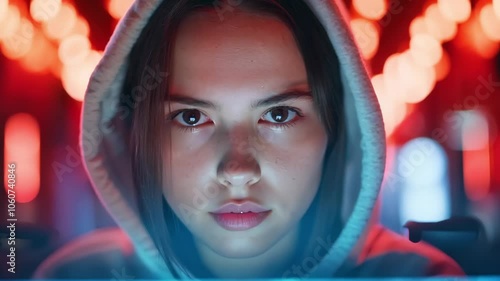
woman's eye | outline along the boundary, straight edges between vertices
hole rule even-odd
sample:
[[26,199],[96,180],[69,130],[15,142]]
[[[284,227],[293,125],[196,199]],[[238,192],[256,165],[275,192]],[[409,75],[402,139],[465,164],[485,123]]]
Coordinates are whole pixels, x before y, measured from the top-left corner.
[[285,123],[288,123],[295,120],[297,116],[302,116],[299,111],[300,110],[289,107],[281,106],[282,107],[277,107],[273,108],[266,112],[262,118],[264,120],[277,125]]
[[208,118],[202,113],[198,110],[194,109],[189,109],[187,110],[183,110],[174,114],[173,115],[172,120],[174,120],[184,126],[189,127],[193,127],[201,125],[207,122]]

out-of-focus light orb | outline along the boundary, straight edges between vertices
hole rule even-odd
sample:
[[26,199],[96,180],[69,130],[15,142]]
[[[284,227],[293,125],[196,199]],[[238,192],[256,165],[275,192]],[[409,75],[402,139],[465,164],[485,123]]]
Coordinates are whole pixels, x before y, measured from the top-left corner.
[[102,54],[95,51],[91,51],[87,57],[85,58],[84,62],[78,65],[72,65],[64,66],[61,75],[62,83],[64,88],[69,95],[74,99],[78,101],[83,101],[86,89],[91,75],[101,58]]
[[457,26],[455,22],[446,18],[441,12],[437,5],[438,4],[431,4],[426,10],[424,20],[426,24],[428,32],[435,38],[441,42],[445,42],[451,40],[456,36],[457,30]]
[[8,58],[13,60],[20,59],[28,53],[32,47],[33,43],[34,32],[34,28],[32,24],[28,19],[22,18],[17,26],[17,30],[10,37],[4,38],[4,43],[2,46],[2,51],[4,55]]
[[2,23],[2,21],[5,17],[7,14],[9,8],[8,1],[9,0],[0,0],[0,23]]
[[500,20],[500,0],[493,0],[492,3],[494,11],[498,19],[499,18]]
[[124,16],[127,11],[131,6],[133,4],[134,0],[108,0],[107,8],[109,13],[113,18],[118,20]]
[[449,74],[451,67],[451,62],[449,56],[445,50],[443,50],[443,53],[440,60],[434,67],[436,74],[436,81],[440,81],[444,79]]
[[[16,165],[15,170],[16,180],[15,184],[16,200],[17,203],[26,203],[35,199],[39,192],[40,186],[40,128],[37,120],[32,115],[25,113],[18,113],[9,117],[5,125],[5,131],[4,160],[5,166],[4,170],[7,171],[7,163],[13,163]],[[7,173],[3,175],[5,188],[8,188],[8,178]]]
[[407,108],[406,104],[395,99],[388,95],[385,85],[385,79],[383,74],[379,74],[372,77],[371,80],[373,86],[378,100],[383,117],[384,123],[385,133],[388,138],[391,135],[397,127],[404,119],[407,113]]
[[472,9],[470,0],[437,0],[437,4],[440,11],[444,17],[457,23],[462,23],[468,20],[471,15]]
[[69,35],[75,26],[77,22],[77,12],[72,5],[67,3],[63,3],[58,13],[52,18],[43,24],[43,28],[47,36],[52,39],[61,40],[65,37]]
[[15,34],[18,29],[21,22],[21,15],[19,10],[16,6],[12,5],[9,5],[6,14],[3,19],[0,23],[0,40],[11,37]]
[[409,31],[411,37],[415,36],[418,34],[427,34],[429,33],[424,19],[425,18],[420,16],[413,19],[410,25]]
[[404,52],[389,57],[384,66],[384,78],[387,95],[398,101],[408,103],[418,103],[427,97],[435,86],[435,70],[431,67],[425,67],[416,63],[412,55],[407,51]]
[[410,53],[414,58],[417,63],[425,66],[430,67],[438,63],[441,58],[443,51],[441,44],[434,38],[432,36],[424,34],[417,34],[411,38],[410,43]]
[[481,27],[483,30],[485,35],[491,40],[496,41],[500,41],[500,18],[496,16],[495,12],[492,4],[487,4],[481,9],[479,19]]
[[379,36],[377,28],[374,23],[368,20],[360,18],[351,20],[351,28],[353,32],[355,39],[356,43],[359,47],[361,51],[363,57],[368,60],[372,58],[376,53],[378,49],[379,43]]
[[499,43],[488,38],[480,24],[479,16],[474,16],[471,20],[464,23],[464,27],[458,39],[453,41],[461,46],[466,46],[483,58],[487,59],[491,59],[496,55],[499,50]]
[[412,55],[408,52],[403,52],[399,58],[399,74],[400,82],[404,86],[405,90],[402,94],[403,101],[407,103],[418,103],[425,99],[432,91],[435,85],[436,81],[435,71],[433,67],[426,67],[418,64]]
[[386,0],[353,0],[352,4],[355,10],[362,16],[368,19],[374,20],[378,20],[382,18],[386,14],[388,7]]
[[59,46],[58,55],[61,62],[66,65],[77,65],[82,63],[86,59],[89,54],[91,50],[91,44],[88,38],[85,36],[77,34],[69,36],[64,39]]
[[35,35],[33,41],[33,46],[28,53],[19,61],[22,66],[28,71],[35,73],[43,73],[48,72],[53,65],[59,65],[59,62],[57,60],[56,50],[52,44],[44,35],[39,32],[35,32]]
[[61,8],[62,2],[61,0],[32,0],[30,6],[30,13],[32,18],[37,22],[45,22],[55,17]]
[[78,16],[76,23],[71,33],[72,34],[77,34],[82,35],[89,38],[90,30],[89,24],[86,19],[80,16]]

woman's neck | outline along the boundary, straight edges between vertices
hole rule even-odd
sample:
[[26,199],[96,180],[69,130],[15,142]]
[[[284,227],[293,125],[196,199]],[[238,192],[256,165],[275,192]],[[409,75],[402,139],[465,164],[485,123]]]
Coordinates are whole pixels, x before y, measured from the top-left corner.
[[298,246],[299,230],[295,229],[288,234],[267,251],[260,255],[250,258],[236,259],[223,257],[213,251],[201,242],[197,241],[195,243],[197,249],[201,260],[205,267],[210,271],[214,278],[282,278],[283,274],[292,267],[292,263],[296,257]]

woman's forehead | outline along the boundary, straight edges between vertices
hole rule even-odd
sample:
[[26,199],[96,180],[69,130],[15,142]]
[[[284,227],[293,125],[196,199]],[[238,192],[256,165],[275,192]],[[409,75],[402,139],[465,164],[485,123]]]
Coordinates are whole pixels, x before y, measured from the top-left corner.
[[260,16],[250,13],[239,12],[221,21],[215,13],[196,12],[183,20],[179,28],[175,42],[170,73],[173,85],[186,91],[197,91],[196,87],[228,88],[260,85],[263,90],[272,91],[290,82],[304,80],[307,75],[302,57],[292,33],[285,23],[276,18],[268,16]]

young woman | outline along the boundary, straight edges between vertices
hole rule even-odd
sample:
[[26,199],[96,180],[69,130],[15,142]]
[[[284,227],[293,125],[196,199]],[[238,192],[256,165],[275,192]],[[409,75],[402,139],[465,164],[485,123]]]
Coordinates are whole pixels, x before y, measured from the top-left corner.
[[377,101],[362,61],[353,41],[340,1],[220,0],[138,0],[121,21],[91,79],[84,102],[81,144],[87,170],[97,194],[121,229],[100,231],[71,243],[48,259],[37,271],[35,277],[92,278],[110,278],[116,272],[140,278],[251,278],[460,275],[462,271],[451,259],[430,246],[413,244],[370,221],[383,174],[385,149],[383,125]]

